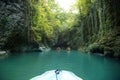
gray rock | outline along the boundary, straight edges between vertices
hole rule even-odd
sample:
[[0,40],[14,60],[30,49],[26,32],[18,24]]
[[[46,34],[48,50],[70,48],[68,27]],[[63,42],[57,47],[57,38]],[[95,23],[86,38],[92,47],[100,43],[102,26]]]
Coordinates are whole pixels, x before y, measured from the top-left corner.
[[22,4],[21,0],[13,2],[6,3],[6,2],[2,0],[1,2],[0,0],[0,38],[3,38],[4,40],[5,41],[1,41],[0,44],[2,43],[6,43],[5,42],[7,38],[8,36],[9,38],[9,36],[13,30],[16,30],[14,29],[21,31],[23,30],[24,32],[25,26],[24,28],[25,23],[25,19],[24,12],[23,13],[24,8],[23,3]]

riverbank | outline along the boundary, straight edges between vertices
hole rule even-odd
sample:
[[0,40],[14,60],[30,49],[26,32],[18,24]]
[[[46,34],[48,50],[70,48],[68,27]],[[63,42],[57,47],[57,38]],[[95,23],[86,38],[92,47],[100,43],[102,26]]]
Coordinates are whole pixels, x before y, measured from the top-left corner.
[[101,56],[108,57],[116,58],[120,59],[120,48],[118,47],[111,47],[103,45],[96,43],[90,45],[89,46],[81,47],[77,50],[87,53],[93,54],[97,54]]

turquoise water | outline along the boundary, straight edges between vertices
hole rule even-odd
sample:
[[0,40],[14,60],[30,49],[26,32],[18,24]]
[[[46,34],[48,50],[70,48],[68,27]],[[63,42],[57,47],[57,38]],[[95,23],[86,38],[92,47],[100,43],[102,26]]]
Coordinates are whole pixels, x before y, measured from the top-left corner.
[[26,53],[14,55],[8,56],[7,58],[1,59],[0,60],[0,80],[28,80],[31,78],[41,74],[45,72],[46,71],[55,69],[59,69],[71,71],[77,75],[85,80],[120,80],[120,61],[115,59],[109,58],[105,58],[100,56],[87,54],[84,54],[77,51],[72,51],[69,53],[68,53],[65,51],[58,52],[54,50],[50,50],[52,51],[42,53],[38,52],[30,53]]

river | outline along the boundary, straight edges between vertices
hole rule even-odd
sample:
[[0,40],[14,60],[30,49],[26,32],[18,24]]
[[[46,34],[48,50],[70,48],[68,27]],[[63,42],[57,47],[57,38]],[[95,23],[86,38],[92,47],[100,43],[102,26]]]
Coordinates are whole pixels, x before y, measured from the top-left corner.
[[120,80],[120,61],[116,59],[111,58],[107,58],[96,55],[88,54],[86,54],[76,51],[67,52],[64,50],[60,52],[58,52],[55,50],[50,50],[52,51],[44,52],[40,52],[22,53],[23,54],[19,53],[14,55],[11,55],[5,58],[0,59],[0,80],[28,80],[45,72],[45,71],[59,69],[64,70],[71,71],[75,74],[80,77],[84,80]]

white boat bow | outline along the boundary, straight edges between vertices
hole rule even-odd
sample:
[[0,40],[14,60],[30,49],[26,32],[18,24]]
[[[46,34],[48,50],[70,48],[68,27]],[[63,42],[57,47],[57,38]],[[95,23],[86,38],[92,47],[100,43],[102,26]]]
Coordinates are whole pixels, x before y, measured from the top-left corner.
[[41,75],[34,77],[31,79],[29,80],[83,80],[83,79],[77,76],[73,73],[69,71],[61,70],[57,70],[59,69],[55,70],[47,71]]

